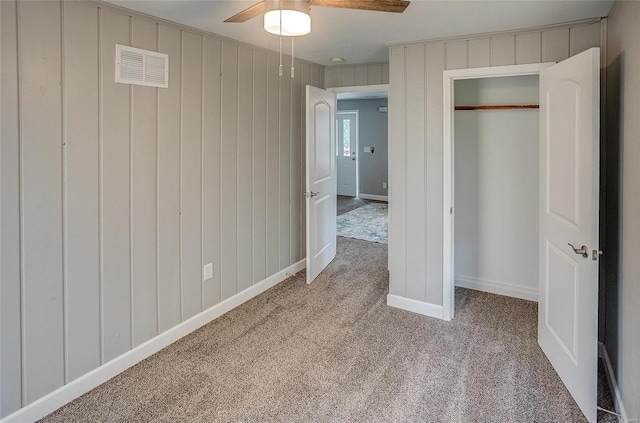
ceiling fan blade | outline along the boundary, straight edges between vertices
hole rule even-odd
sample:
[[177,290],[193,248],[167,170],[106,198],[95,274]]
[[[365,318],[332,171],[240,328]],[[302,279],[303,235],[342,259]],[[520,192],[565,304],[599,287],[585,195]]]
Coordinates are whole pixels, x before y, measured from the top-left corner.
[[410,3],[410,1],[400,0],[311,0],[311,5],[316,6],[342,8],[377,11],[387,12],[402,13]]
[[224,22],[237,23],[241,23],[249,20],[250,19],[260,15],[265,12],[265,4],[263,0],[261,2],[254,5],[225,20]]

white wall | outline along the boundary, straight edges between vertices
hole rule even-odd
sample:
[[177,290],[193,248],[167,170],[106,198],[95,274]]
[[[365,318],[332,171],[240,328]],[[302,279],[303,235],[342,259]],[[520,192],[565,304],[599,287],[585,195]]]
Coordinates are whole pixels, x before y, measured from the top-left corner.
[[443,118],[443,70],[555,61],[560,61],[589,48],[600,45],[600,21],[584,22],[508,33],[490,34],[446,40],[425,41],[390,47],[389,132],[390,194],[390,226],[389,243],[390,295],[414,301],[428,314],[441,315],[443,296]]
[[[279,272],[304,257],[303,138],[304,84],[323,87],[323,66],[298,61],[296,79],[278,77],[278,54],[98,3],[8,0],[0,2],[2,67],[1,200],[1,381],[0,416],[6,416],[228,298]],[[170,55],[170,78],[168,90],[114,83],[115,43],[161,51]],[[213,262],[214,279],[202,282],[202,265]]]
[[[537,301],[538,281],[538,186],[539,114],[537,109],[524,110],[454,111],[455,221],[455,284],[459,286]],[[521,76],[514,77],[471,79],[454,81],[455,105],[538,104],[538,76]]]
[[606,159],[606,211],[602,219],[605,223],[604,256],[606,284],[604,291],[606,307],[604,343],[611,358],[619,386],[622,400],[629,421],[640,421],[640,261],[637,256],[640,249],[640,39],[638,27],[640,20],[640,2],[617,1],[611,11],[608,20],[608,29],[606,61],[607,92],[606,115],[606,137],[604,155]]
[[347,65],[341,65],[325,67],[324,81],[327,88],[373,85],[389,84],[389,63],[371,63],[369,64]]

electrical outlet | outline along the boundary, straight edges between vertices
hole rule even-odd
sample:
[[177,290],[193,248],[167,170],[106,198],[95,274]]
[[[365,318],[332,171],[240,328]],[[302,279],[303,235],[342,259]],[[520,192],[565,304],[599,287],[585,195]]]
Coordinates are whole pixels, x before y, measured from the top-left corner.
[[203,266],[203,280],[205,281],[213,278],[213,263],[209,263]]
[[384,188],[382,189],[387,189],[387,182],[383,182],[382,187]]

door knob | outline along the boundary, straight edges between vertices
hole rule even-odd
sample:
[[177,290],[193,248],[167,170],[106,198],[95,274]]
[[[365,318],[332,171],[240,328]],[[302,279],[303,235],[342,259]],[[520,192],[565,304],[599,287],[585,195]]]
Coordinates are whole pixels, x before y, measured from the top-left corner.
[[315,192],[315,194],[312,190],[311,192],[304,192],[304,195],[308,198],[312,198],[320,194],[318,193],[320,192]]
[[588,258],[589,256],[588,250],[586,246],[584,245],[580,248],[579,249],[574,246],[570,243],[567,244],[573,249],[575,253],[581,255],[585,258]]

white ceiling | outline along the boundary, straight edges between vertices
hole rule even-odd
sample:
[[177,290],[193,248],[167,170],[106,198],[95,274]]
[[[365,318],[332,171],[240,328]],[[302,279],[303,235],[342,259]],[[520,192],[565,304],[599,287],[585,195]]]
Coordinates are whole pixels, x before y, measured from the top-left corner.
[[[462,1],[413,0],[403,14],[318,7],[312,7],[312,33],[295,39],[295,56],[324,65],[331,65],[331,57],[344,57],[347,64],[388,61],[388,51],[385,44],[525,28],[606,16],[613,5],[613,0],[516,0],[504,1],[470,0]],[[225,19],[254,4],[255,0],[106,0],[114,4],[220,35],[274,50],[278,50],[278,37],[265,32],[262,27],[262,17],[257,17],[245,23],[223,23]],[[287,38],[284,42],[284,51],[290,51],[290,42]]]

